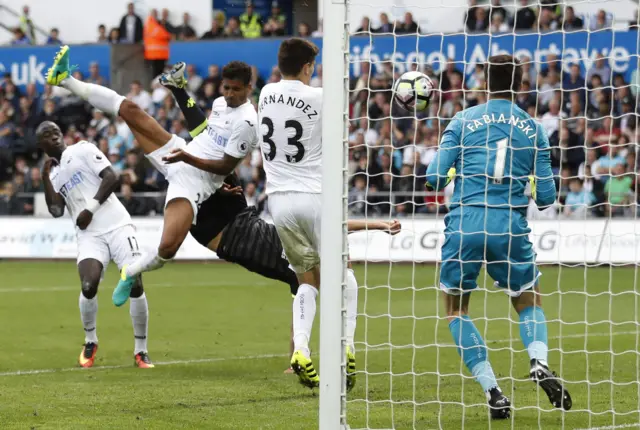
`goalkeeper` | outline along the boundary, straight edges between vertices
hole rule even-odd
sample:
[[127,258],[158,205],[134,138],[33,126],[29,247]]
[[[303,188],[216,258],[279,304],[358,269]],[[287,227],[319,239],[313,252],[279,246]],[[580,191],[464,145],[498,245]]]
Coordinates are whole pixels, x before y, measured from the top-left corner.
[[530,231],[525,217],[528,199],[523,193],[527,182],[532,181],[532,194],[539,208],[551,205],[556,197],[550,162],[549,142],[541,126],[512,102],[521,85],[522,73],[516,59],[509,55],[498,55],[490,58],[484,73],[490,98],[487,103],[459,112],[445,130],[438,152],[427,171],[427,189],[443,189],[455,176],[455,189],[448,214],[445,218],[445,239],[442,249],[442,266],[440,272],[440,287],[443,291],[450,331],[466,366],[481,386],[487,397],[492,418],[510,418],[511,402],[501,391],[489,361],[484,340],[468,315],[470,293],[475,289],[483,261],[496,286],[503,289],[509,296],[520,321],[520,336],[530,358],[530,378],[543,389],[554,406],[569,410],[572,405],[571,397],[554,373],[549,370],[546,320],[541,304],[538,281],[540,273],[535,263],[536,256],[528,236]]

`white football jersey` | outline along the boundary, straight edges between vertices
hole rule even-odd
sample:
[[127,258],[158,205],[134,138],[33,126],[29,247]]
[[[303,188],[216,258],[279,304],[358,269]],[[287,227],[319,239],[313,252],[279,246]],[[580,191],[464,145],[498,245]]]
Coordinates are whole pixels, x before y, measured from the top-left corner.
[[297,80],[283,80],[277,83],[268,84],[262,89],[258,107],[262,141],[261,145],[266,175],[266,193],[291,192],[321,193],[322,171],[321,161],[322,155],[321,125],[322,89],[310,87]]
[[[223,158],[225,154],[235,158],[242,159],[258,145],[258,134],[257,113],[250,100],[236,108],[228,107],[224,97],[219,97],[213,103],[212,109],[207,128],[185,147],[185,151],[197,157],[212,160],[218,160]],[[210,174],[217,190],[222,184],[225,177],[221,175]]]
[[[93,144],[85,141],[81,141],[63,151],[60,163],[51,169],[50,177],[54,190],[64,198],[66,207],[72,217],[74,225],[79,214],[95,196],[102,181],[99,175],[102,170],[112,166],[104,154]],[[114,194],[111,194],[94,214],[92,220],[85,231],[80,230],[76,227],[78,233],[96,236],[109,232],[124,225],[132,224],[130,216],[124,207]]]

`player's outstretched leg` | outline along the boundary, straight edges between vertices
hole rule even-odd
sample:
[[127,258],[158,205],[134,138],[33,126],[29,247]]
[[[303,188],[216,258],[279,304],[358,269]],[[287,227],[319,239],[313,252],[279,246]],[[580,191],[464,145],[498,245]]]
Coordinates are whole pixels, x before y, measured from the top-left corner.
[[82,322],[85,334],[85,342],[77,362],[79,362],[80,367],[91,368],[94,364],[98,348],[97,328],[97,320],[98,302],[96,297],[103,267],[102,263],[95,259],[84,259],[79,262],[78,267],[81,283],[81,292],[79,298],[79,308]]
[[519,315],[520,325],[520,335],[523,343],[528,352],[530,360],[530,379],[544,390],[553,406],[567,410],[571,409],[572,405],[571,396],[555,373],[548,368],[548,345],[546,319],[541,305],[541,301],[537,286],[534,291],[525,291],[517,297],[512,298],[512,304]]
[[142,277],[138,275],[136,284],[131,291],[130,296],[130,314],[132,322],[135,342],[134,351],[134,363],[139,368],[153,368],[154,366],[149,358],[147,346],[148,324],[148,304],[142,283]]
[[186,89],[187,81],[185,73],[186,65],[183,61],[175,64],[171,70],[161,75],[160,80],[160,84],[170,90],[183,114],[185,118],[190,135],[194,137],[201,133],[207,126],[207,119],[205,115],[196,104],[194,99],[187,93]]
[[488,400],[491,417],[495,419],[505,419],[510,417],[510,400],[502,393],[488,359],[486,345],[481,335],[468,315],[468,305],[470,298],[470,293],[459,295],[448,294],[444,292],[444,296],[450,331],[465,365],[482,388]]

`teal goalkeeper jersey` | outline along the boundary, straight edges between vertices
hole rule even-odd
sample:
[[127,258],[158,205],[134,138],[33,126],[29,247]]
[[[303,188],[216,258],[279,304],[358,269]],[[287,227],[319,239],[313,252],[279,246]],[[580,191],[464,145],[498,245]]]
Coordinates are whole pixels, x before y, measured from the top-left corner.
[[504,99],[492,99],[486,103],[459,112],[451,121],[444,133],[436,156],[428,166],[426,180],[435,190],[446,187],[448,170],[452,167],[456,168],[455,189],[451,202],[450,210],[462,205],[482,206],[491,208],[524,209],[528,204],[528,199],[524,192],[529,176],[534,174],[536,181],[536,203],[542,207],[550,205],[555,201],[556,193],[551,169],[549,141],[542,127],[525,112],[512,102]]

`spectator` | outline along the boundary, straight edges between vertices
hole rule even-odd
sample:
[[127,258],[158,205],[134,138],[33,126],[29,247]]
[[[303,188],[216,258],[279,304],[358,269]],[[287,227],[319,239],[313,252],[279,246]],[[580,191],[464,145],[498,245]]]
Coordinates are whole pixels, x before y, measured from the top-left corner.
[[51,45],[62,45],[63,43],[59,38],[59,30],[56,28],[52,28],[46,42],[46,44]]
[[493,23],[494,15],[501,15],[502,19],[501,22],[507,22],[508,18],[507,12],[505,8],[501,4],[501,0],[492,0],[489,9],[489,21]]
[[629,25],[628,29],[631,31],[637,31],[640,27],[640,22],[639,11],[637,8],[634,13],[635,18],[633,20],[629,21]]
[[286,17],[282,12],[279,4],[277,1],[273,1],[271,5],[271,14],[268,19],[267,23],[263,29],[263,33],[267,36],[284,36],[287,31],[287,21]]
[[404,20],[400,28],[396,27],[396,33],[401,34],[415,34],[419,33],[419,28],[418,24],[414,21],[413,16],[411,12],[406,12],[404,16]]
[[25,188],[25,192],[30,193],[44,192],[44,183],[43,185],[40,169],[37,167],[32,167],[29,171],[29,176]]
[[191,137],[188,130],[187,130],[183,121],[178,119],[177,119],[173,121],[172,126],[170,133],[171,133],[178,136],[187,141],[191,140]]
[[515,102],[518,106],[525,111],[531,106],[536,106],[537,100],[535,94],[531,89],[530,83],[527,79],[527,81],[522,81],[520,91],[517,93]]
[[593,170],[594,176],[597,175],[602,182],[607,182],[617,166],[625,166],[626,162],[624,156],[620,154],[620,147],[614,143],[614,144],[610,146],[607,152],[598,159],[597,170]]
[[586,88],[586,84],[584,78],[582,78],[579,64],[576,63],[571,66],[569,74],[565,75],[563,81],[562,89],[566,91],[577,90],[583,90]]
[[526,80],[534,84],[538,81],[537,80],[538,74],[534,64],[530,57],[525,56],[520,59],[520,61],[523,77],[523,81]]
[[106,28],[104,24],[100,24],[98,27],[98,34],[97,43],[107,43],[108,41],[108,37],[106,32]]
[[145,25],[143,38],[144,46],[144,57],[149,67],[154,78],[163,73],[169,58],[169,44],[173,37],[171,33],[159,23],[155,17],[158,14],[153,9],[152,12],[147,18]]
[[7,150],[11,150],[13,146],[15,137],[16,129],[15,125],[8,116],[4,110],[0,110],[0,148],[3,148]]
[[630,174],[625,174],[625,168],[624,164],[618,164],[613,169],[613,176],[609,179],[605,185],[605,190],[607,197],[607,204],[605,207],[605,215],[616,216],[623,215],[631,200],[631,195],[633,180]]
[[161,17],[159,21],[158,19],[159,24],[169,33],[173,35],[177,34],[176,33],[176,27],[173,26],[169,20],[169,16],[170,14],[168,9],[167,8],[163,8],[161,12]]
[[379,27],[374,31],[377,33],[385,33],[389,34],[394,32],[394,25],[390,22],[387,14],[383,12],[383,13],[380,14],[380,27]]
[[100,74],[99,64],[95,61],[90,63],[89,70],[89,75],[85,81],[85,82],[99,85],[104,86],[109,86],[109,82],[102,76]]
[[563,215],[567,218],[574,219],[584,219],[588,216],[589,208],[595,201],[595,197],[591,192],[585,191],[581,180],[577,178],[572,178],[569,183],[569,190],[570,190],[565,199],[565,203],[563,211]]
[[587,81],[590,81],[594,75],[598,75],[601,79],[603,85],[605,86],[609,85],[611,78],[611,69],[607,63],[608,63],[607,59],[600,53],[598,53],[595,60],[592,64],[587,73],[586,78]]
[[547,136],[551,136],[553,134],[559,129],[560,125],[560,120],[566,116],[560,109],[560,103],[554,98],[549,104],[549,111],[542,116],[541,123],[547,134]]
[[113,167],[115,171],[119,174],[121,173],[124,167],[124,162],[122,158],[121,159],[120,151],[116,148],[113,149],[108,151],[108,156],[109,160]]
[[601,146],[605,144],[605,152],[607,149],[609,144],[613,144],[614,146],[617,142],[621,134],[620,128],[616,127],[614,122],[611,116],[607,116],[603,118],[602,125],[595,130],[593,135],[593,139],[596,144]]
[[240,29],[244,38],[251,39],[259,38],[262,34],[262,20],[259,14],[255,13],[253,4],[249,1],[246,6],[246,11],[240,17]]
[[[218,94],[219,96],[218,92],[221,82],[220,71],[219,66],[213,64],[208,67],[208,76],[204,80],[200,88],[199,94],[201,97],[205,89],[204,86],[210,83],[213,87],[214,92],[212,96],[217,98]],[[209,108],[212,105],[208,104]]]
[[192,63],[186,66],[187,77],[188,75],[187,82],[187,89],[191,94],[195,94],[200,88],[204,80],[197,72],[195,67]]
[[130,92],[127,94],[127,98],[131,100],[137,104],[141,108],[147,112],[151,107],[151,98],[150,93],[143,89],[143,88],[139,80],[134,80],[130,85]]
[[361,24],[359,28],[357,28],[356,33],[372,33],[373,31],[370,20],[370,18],[366,16],[364,16],[361,21]]
[[572,6],[566,6],[564,15],[562,19],[562,29],[565,31],[581,30],[584,24],[582,19],[576,16],[575,15],[574,10]]
[[22,32],[27,38],[29,40],[28,43],[32,44],[36,44],[35,27],[31,19],[30,14],[30,8],[26,4],[23,8],[23,12],[20,18],[20,25],[19,27]]
[[229,18],[227,26],[225,28],[223,36],[227,38],[240,38],[244,37],[243,33],[240,27],[240,21],[235,17]]
[[297,36],[299,37],[306,38],[311,36],[311,32],[310,27],[307,23],[303,22],[302,22],[298,24],[298,32]]
[[600,9],[597,13],[594,19],[591,20],[590,25],[590,30],[593,31],[602,30],[611,28],[611,18],[607,16],[606,10]]
[[129,214],[133,216],[144,216],[149,215],[150,209],[145,200],[132,195],[132,189],[130,185],[126,183],[121,185],[121,195],[120,200],[123,205]]
[[210,30],[204,33],[201,39],[204,40],[209,40],[218,38],[222,36],[223,30],[219,24],[217,19],[213,19],[212,22]]
[[503,19],[501,14],[494,14],[492,17],[492,21],[491,25],[489,29],[489,32],[493,34],[499,33],[503,33],[509,31],[510,29],[507,23],[503,22]]
[[539,78],[543,81],[539,86],[539,93],[538,100],[539,106],[545,107],[549,104],[552,99],[557,98],[557,92],[560,88],[560,78],[558,73],[551,69],[545,78]]
[[521,7],[514,16],[512,21],[512,25],[515,30],[528,30],[532,29],[536,21],[536,15],[533,9],[528,6],[528,0],[521,0]]
[[474,19],[468,19],[467,24],[468,31],[472,33],[477,32],[483,32],[487,30],[489,26],[489,17],[486,10],[481,7],[477,7],[473,9],[475,13]]
[[196,33],[194,29],[190,24],[190,14],[186,12],[183,15],[183,21],[181,25],[176,28],[176,33],[179,40],[192,40],[196,38]]
[[14,38],[11,43],[13,45],[28,45],[31,43],[29,39],[25,34],[22,29],[18,28],[15,28],[13,32],[14,36]]
[[115,27],[110,30],[108,39],[108,43],[113,44],[119,44],[120,42],[120,29]]
[[2,183],[0,183],[0,215],[20,215],[21,213],[17,199],[14,192],[13,183],[7,181],[2,188]]
[[365,174],[357,174],[353,180],[353,186],[350,190],[348,194],[348,210],[351,215],[364,215],[366,208],[367,191],[366,186],[366,178]]
[[125,43],[138,43],[142,42],[143,36],[143,23],[141,19],[135,12],[134,3],[132,2],[127,5],[127,13],[121,20],[119,30],[120,40]]
[[538,17],[538,32],[546,32],[556,30],[558,26],[557,18],[553,12],[546,8],[542,8]]

